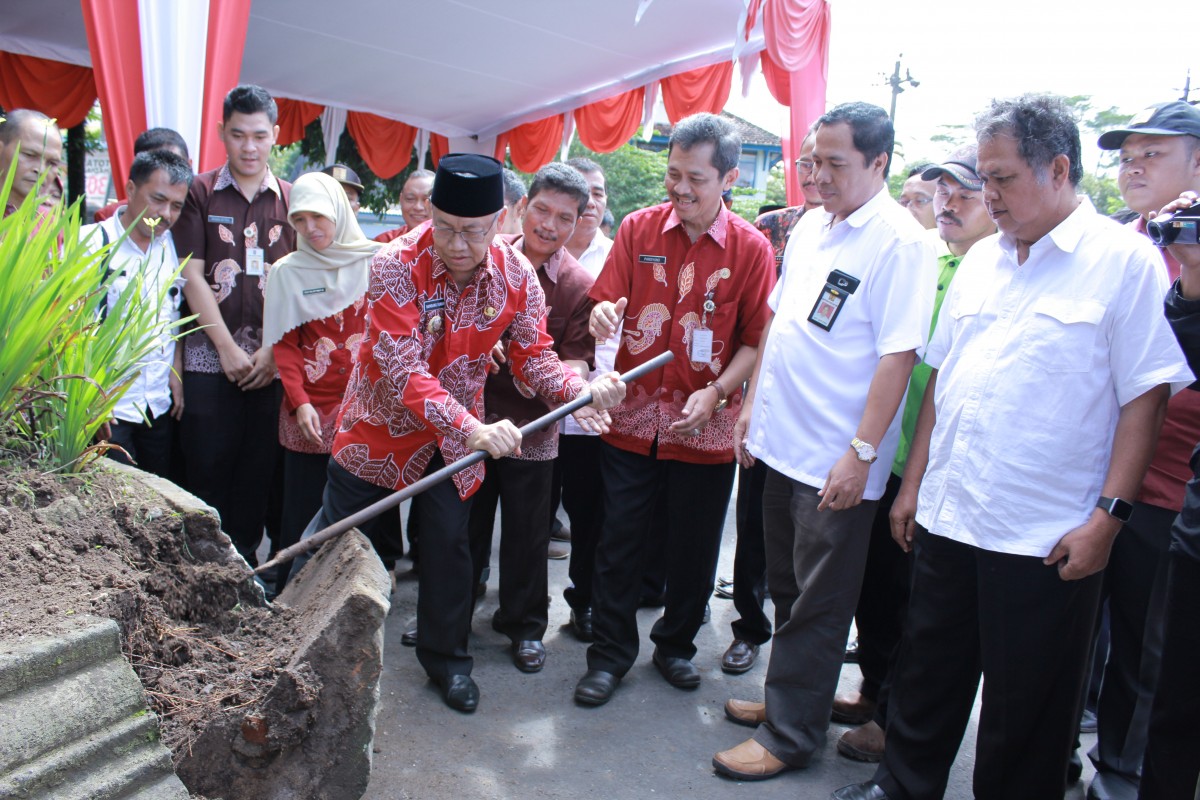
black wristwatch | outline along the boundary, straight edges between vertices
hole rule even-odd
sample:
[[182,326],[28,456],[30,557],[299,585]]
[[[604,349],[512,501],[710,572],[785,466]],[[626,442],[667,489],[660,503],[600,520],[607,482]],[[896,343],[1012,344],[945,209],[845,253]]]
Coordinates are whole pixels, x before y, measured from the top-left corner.
[[1110,498],[1101,496],[1097,503],[1097,507],[1104,510],[1113,517],[1124,523],[1128,523],[1133,513],[1133,505],[1128,501],[1118,498]]

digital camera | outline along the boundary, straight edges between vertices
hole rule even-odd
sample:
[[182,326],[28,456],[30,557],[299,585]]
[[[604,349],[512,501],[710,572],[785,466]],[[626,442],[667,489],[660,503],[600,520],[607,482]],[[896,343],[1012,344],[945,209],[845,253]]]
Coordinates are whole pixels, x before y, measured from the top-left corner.
[[1174,244],[1200,244],[1200,202],[1174,213],[1161,215],[1148,222],[1146,228],[1148,236],[1156,246],[1165,247]]

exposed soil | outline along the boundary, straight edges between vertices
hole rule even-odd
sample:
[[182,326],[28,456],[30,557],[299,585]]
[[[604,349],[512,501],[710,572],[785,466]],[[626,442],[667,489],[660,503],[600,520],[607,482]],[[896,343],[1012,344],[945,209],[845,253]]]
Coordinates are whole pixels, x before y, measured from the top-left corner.
[[178,762],[209,722],[255,704],[277,683],[291,653],[289,609],[257,607],[245,567],[201,563],[190,552],[182,518],[116,474],[97,470],[78,476],[50,476],[29,469],[0,467],[0,639],[7,641],[58,634],[75,626],[73,618],[85,614],[115,618],[121,629],[123,650],[143,683],[150,706],[160,717],[162,738]]

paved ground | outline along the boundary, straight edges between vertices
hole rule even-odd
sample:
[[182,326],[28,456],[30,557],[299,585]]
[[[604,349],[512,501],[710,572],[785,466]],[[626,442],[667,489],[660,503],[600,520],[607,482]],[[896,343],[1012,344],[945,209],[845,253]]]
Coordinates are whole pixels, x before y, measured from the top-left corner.
[[[649,630],[659,611],[646,609],[639,613],[643,649],[636,664],[607,705],[597,708],[579,707],[571,699],[575,683],[586,669],[584,645],[573,638],[567,625],[569,611],[560,593],[567,581],[567,561],[549,561],[551,626],[545,641],[549,655],[546,669],[535,675],[520,674],[511,664],[506,639],[490,629],[489,621],[496,605],[494,560],[492,585],[476,611],[471,647],[475,660],[474,677],[482,690],[480,708],[471,716],[447,709],[419,666],[412,649],[400,646],[400,635],[415,618],[416,582],[412,576],[401,575],[386,628],[385,660],[375,743],[374,769],[366,800],[557,798],[603,798],[607,800],[754,798],[763,800],[825,798],[837,787],[869,779],[874,767],[838,756],[834,744],[846,727],[831,725],[826,747],[808,768],[761,783],[738,783],[715,776],[711,766],[712,754],[743,741],[752,731],[724,720],[722,705],[727,698],[761,699],[769,645],[752,671],[740,676],[724,675],[718,665],[731,637],[729,623],[735,618],[730,601],[712,599],[712,622],[698,634],[696,663],[704,678],[697,691],[684,692],[667,685],[650,662]],[[962,747],[946,798],[971,798],[970,779],[975,741],[973,725]],[[719,574],[731,576],[734,539],[731,501]],[[842,673],[842,690],[855,688],[860,677],[857,666],[847,664]],[[1081,798],[1091,771],[1089,764],[1084,783],[1067,793],[1067,798]],[[1095,737],[1086,736],[1083,747],[1090,747]]]

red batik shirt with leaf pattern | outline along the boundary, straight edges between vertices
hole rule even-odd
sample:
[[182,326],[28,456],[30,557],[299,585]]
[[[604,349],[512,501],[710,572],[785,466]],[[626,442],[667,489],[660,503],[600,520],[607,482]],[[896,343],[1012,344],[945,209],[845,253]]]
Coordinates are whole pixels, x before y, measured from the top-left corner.
[[[426,222],[378,253],[372,261],[368,300],[368,332],[349,380],[332,449],[335,461],[352,474],[375,485],[398,489],[420,479],[438,448],[447,464],[469,455],[466,440],[482,423],[482,393],[494,345],[507,333],[509,362],[515,374],[540,395],[565,403],[585,389],[585,383],[555,355],[545,324],[546,307],[543,291],[529,262],[507,242],[494,239],[470,283],[460,291],[433,247],[432,227]],[[485,467],[477,464],[453,476],[460,498],[470,497],[482,482]]]

